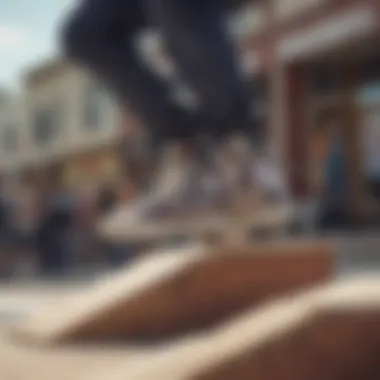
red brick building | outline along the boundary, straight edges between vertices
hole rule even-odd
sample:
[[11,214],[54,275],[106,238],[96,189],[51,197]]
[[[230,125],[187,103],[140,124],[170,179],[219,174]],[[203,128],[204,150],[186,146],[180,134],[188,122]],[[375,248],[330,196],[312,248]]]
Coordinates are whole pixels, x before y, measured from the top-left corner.
[[347,162],[350,169],[352,199],[355,203],[363,197],[362,176],[363,158],[361,145],[364,120],[366,111],[357,100],[361,89],[380,79],[380,48],[380,2],[376,0],[271,0],[260,2],[266,11],[266,27],[259,33],[247,36],[244,41],[244,49],[251,52],[259,63],[258,73],[265,78],[268,90],[266,100],[269,111],[267,120],[274,148],[288,175],[289,184],[294,194],[300,196],[313,192],[313,171],[318,164],[316,155],[317,141],[314,135],[315,128],[325,112],[333,112],[345,125],[345,143],[347,155]]

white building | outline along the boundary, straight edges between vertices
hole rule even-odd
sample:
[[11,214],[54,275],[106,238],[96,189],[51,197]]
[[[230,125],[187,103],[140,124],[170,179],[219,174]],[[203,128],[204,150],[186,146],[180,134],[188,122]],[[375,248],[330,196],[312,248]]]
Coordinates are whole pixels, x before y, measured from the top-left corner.
[[49,170],[53,167],[62,170],[62,178],[70,185],[78,185],[82,181],[108,181],[108,177],[115,177],[117,169],[116,145],[119,140],[120,130],[117,110],[104,90],[86,75],[66,62],[60,59],[56,59],[40,66],[26,74],[24,82],[22,106],[14,104],[5,106],[1,118],[1,161],[4,167],[6,163],[17,163],[18,169],[39,173]]
[[81,151],[96,148],[100,145],[111,141],[116,138],[117,128],[115,109],[112,105],[110,99],[103,90],[80,71],[64,61],[58,59],[29,72],[25,81],[25,97],[26,111],[28,115],[29,145],[29,155],[32,160],[40,162],[48,161]]

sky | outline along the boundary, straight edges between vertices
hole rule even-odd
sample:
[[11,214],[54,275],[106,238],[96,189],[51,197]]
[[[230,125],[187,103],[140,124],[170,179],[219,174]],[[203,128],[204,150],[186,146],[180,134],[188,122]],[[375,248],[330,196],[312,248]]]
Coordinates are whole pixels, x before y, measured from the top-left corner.
[[60,22],[65,16],[70,9],[78,0],[0,0],[0,91],[4,88],[16,89],[20,88],[20,83],[23,75],[28,69],[33,68],[41,62],[55,55],[59,51],[58,36]]
[[0,88],[4,88],[18,89],[22,75],[28,68],[32,68],[41,61],[53,56],[57,53],[59,46],[57,42],[58,28],[60,22],[75,0],[0,0]]

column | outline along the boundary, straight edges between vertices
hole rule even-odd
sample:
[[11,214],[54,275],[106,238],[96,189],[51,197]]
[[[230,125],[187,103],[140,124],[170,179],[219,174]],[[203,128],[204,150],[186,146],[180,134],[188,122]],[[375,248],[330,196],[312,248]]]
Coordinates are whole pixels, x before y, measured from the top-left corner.
[[277,161],[281,166],[286,176],[290,190],[293,196],[300,197],[306,195],[309,187],[307,172],[309,167],[308,142],[307,99],[307,72],[305,68],[301,66],[288,66],[279,62],[274,62],[271,66],[270,78],[271,84],[271,127],[270,136],[272,152]]
[[345,82],[344,95],[342,102],[342,111],[345,122],[345,150],[346,162],[348,167],[349,183],[350,210],[354,219],[360,219],[365,218],[367,210],[366,208],[367,196],[364,175],[363,164],[363,160],[361,148],[360,115],[359,107],[355,99],[355,85],[356,81],[355,74],[355,67],[345,63]]

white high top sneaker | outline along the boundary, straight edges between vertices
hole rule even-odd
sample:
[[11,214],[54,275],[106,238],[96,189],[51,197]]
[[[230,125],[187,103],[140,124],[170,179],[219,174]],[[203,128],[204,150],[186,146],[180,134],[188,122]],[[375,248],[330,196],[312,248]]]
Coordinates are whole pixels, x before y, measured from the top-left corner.
[[262,156],[257,159],[254,169],[254,179],[258,186],[265,195],[266,199],[271,202],[280,203],[289,202],[290,199],[284,176],[280,169],[270,157],[267,154],[266,156]]
[[265,151],[264,147],[255,147],[248,139],[243,136],[234,136],[227,140],[219,149],[217,155],[217,159],[220,175],[224,184],[223,186],[226,190],[226,197],[227,211],[229,215],[240,216],[244,216],[265,208],[271,204],[282,204],[288,201],[286,185],[281,172],[274,162]]
[[203,213],[207,213],[213,206],[217,186],[210,184],[210,176],[205,164],[201,162],[194,148],[178,144],[166,147],[162,156],[150,190],[139,198],[134,204],[125,206],[117,210],[99,224],[101,235],[108,236],[122,235],[122,230],[127,234],[136,226],[146,223],[158,225],[166,222],[170,223],[180,219],[190,219],[194,216],[198,218]]
[[228,214],[232,215],[250,212],[258,206],[259,195],[256,187],[254,183],[253,168],[258,154],[249,140],[243,136],[238,135],[231,137],[220,146],[216,154],[216,161],[220,177],[223,184],[222,186],[225,192],[225,210]]
[[161,159],[161,162],[155,175],[155,179],[152,183],[151,192],[144,197],[144,212],[141,208],[141,212],[150,217],[173,216],[181,211],[181,202],[184,198],[183,194],[187,189],[191,182],[191,177],[194,177],[194,173],[197,169],[197,164],[194,160],[193,152],[190,151],[185,147],[179,144],[175,144],[167,147]]

